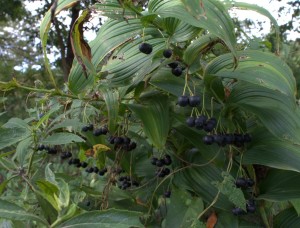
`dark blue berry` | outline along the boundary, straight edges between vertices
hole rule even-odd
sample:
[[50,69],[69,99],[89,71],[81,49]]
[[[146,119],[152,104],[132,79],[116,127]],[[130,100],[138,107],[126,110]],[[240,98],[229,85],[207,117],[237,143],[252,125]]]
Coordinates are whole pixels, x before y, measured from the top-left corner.
[[166,58],[170,58],[172,55],[172,50],[168,49],[167,49],[163,51],[163,56]]
[[184,95],[179,97],[178,96],[178,101],[177,102],[179,106],[184,107],[188,105],[189,101],[189,97]]
[[195,107],[199,105],[200,105],[201,101],[200,97],[195,95],[196,96],[190,96],[189,99],[189,104],[191,107]]
[[147,43],[143,43],[139,45],[139,48],[140,52],[144,53],[145,54],[149,54],[151,53],[153,49],[151,44]]
[[239,188],[247,187],[247,182],[245,178],[237,178],[236,182],[235,183],[236,187]]
[[214,140],[214,137],[210,135],[207,135],[203,137],[203,140],[204,144],[209,145],[213,144]]
[[172,69],[172,74],[178,77],[182,74],[182,68],[181,67],[177,67]]
[[186,120],[186,124],[190,127],[194,127],[195,125],[195,117],[188,117]]

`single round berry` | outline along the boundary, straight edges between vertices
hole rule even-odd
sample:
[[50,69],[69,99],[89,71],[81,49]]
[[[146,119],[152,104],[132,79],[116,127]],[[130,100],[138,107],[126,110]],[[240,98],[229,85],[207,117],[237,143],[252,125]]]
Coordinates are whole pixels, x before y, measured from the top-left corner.
[[162,171],[163,172],[165,176],[170,174],[170,169],[168,168],[163,168]]
[[171,194],[171,191],[167,190],[169,191],[164,192],[164,197],[166,198],[170,198]]
[[114,140],[114,144],[117,145],[121,145],[122,144],[124,139],[121,137],[115,137]]
[[247,185],[247,187],[253,187],[255,183],[254,180],[249,178],[250,179],[246,179]]
[[91,173],[94,172],[94,168],[92,167],[90,167],[85,170],[87,173]]
[[215,124],[211,122],[207,121],[203,126],[204,131],[209,132],[210,132],[215,128]]
[[180,64],[177,62],[171,62],[173,63],[169,63],[168,66],[172,68],[173,69],[174,69]]
[[156,161],[157,163],[158,158],[154,157],[152,157],[151,160],[151,164],[156,166]]
[[88,165],[89,164],[85,162],[81,162],[81,166],[82,168],[86,168]]
[[213,144],[214,140],[214,137],[210,135],[207,135],[203,137],[203,140],[204,144],[209,145]]
[[96,129],[93,131],[93,135],[96,136],[100,136],[102,134],[102,130],[100,129]]
[[194,127],[195,125],[195,117],[188,117],[186,120],[186,124],[190,127]]
[[126,144],[130,144],[131,140],[130,138],[126,137],[123,138],[123,143]]
[[254,213],[256,209],[256,208],[255,204],[250,204],[248,205],[247,203],[246,208],[248,213]]
[[98,167],[94,167],[93,170],[94,173],[98,173],[99,171]]
[[94,128],[93,124],[90,124],[86,127],[88,127],[88,130],[92,131]]
[[149,54],[151,53],[153,49],[151,44],[147,43],[143,43],[139,45],[139,48],[140,52],[144,53],[145,54]]
[[237,178],[237,179],[235,183],[236,187],[239,188],[243,187],[247,187],[247,183],[246,179],[241,177],[242,178]]
[[242,134],[234,134],[234,141],[240,143],[244,143],[244,138]]
[[43,144],[40,145],[36,148],[40,151],[45,149],[45,145],[41,145]]
[[135,149],[137,146],[138,145],[134,142],[131,142],[129,145],[129,149],[130,151]]
[[172,74],[178,77],[182,74],[182,68],[181,67],[177,67],[172,69]]
[[198,129],[202,129],[207,119],[207,116],[203,115],[198,116],[195,120],[195,127]]
[[82,164],[81,162],[80,162],[74,165],[78,168],[80,168]]
[[189,99],[189,104],[191,107],[195,107],[199,105],[200,105],[201,101],[200,96],[194,95],[196,96],[190,96]]
[[106,173],[103,169],[99,171],[98,173],[101,177],[102,176]]
[[100,129],[102,134],[105,135],[108,133],[108,129],[105,125],[105,127],[101,127]]
[[58,151],[54,148],[49,148],[48,152],[47,150],[48,154],[56,154],[57,152]]
[[225,134],[224,138],[224,142],[227,144],[232,144],[234,141],[234,136],[231,134]]
[[214,138],[214,142],[218,144],[218,145],[222,145],[224,141],[224,136],[220,134],[215,135],[213,136]]
[[83,126],[81,130],[84,132],[87,132],[89,129],[89,127],[87,126]]
[[166,58],[170,58],[171,57],[173,52],[171,51],[173,50],[167,49],[163,51],[163,56]]
[[177,102],[179,106],[184,107],[188,105],[189,101],[189,97],[184,95],[179,97],[178,96],[178,101]]
[[172,160],[170,156],[167,157],[167,155],[164,159],[164,164],[167,165],[167,166],[172,164]]
[[159,160],[156,161],[155,165],[158,167],[162,167],[164,165],[163,161],[159,159]]
[[65,153],[65,154],[67,158],[68,158],[72,157],[72,153],[68,151]]
[[246,214],[247,213],[240,208],[237,207],[232,209],[232,213],[237,216],[240,215]]

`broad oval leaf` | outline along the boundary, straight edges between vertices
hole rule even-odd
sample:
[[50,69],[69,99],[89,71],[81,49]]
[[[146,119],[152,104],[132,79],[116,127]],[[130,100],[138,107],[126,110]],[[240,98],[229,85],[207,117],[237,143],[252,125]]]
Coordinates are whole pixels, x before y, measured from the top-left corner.
[[252,50],[247,51],[238,51],[239,64],[235,70],[234,67],[234,63],[232,59],[231,54],[222,55],[216,58],[212,61],[206,66],[204,75],[206,81],[210,79],[211,75],[220,77],[225,78],[230,78],[245,81],[274,90],[281,92],[289,97],[293,97],[296,93],[296,82],[292,72],[288,65],[279,58],[274,55],[270,53]]
[[144,105],[138,104],[129,104],[127,105],[137,116],[141,121],[143,125],[143,129],[146,135],[154,146],[160,149],[164,148],[167,138],[169,130],[169,111],[168,98],[164,96],[155,96]]
[[300,227],[300,218],[297,214],[295,210],[292,207],[281,212],[275,216],[273,224],[274,224],[274,228],[286,228],[284,227],[292,228],[296,228]]
[[124,210],[111,209],[104,211],[95,211],[84,213],[80,215],[74,217],[60,225],[58,227],[64,228],[73,227],[88,228],[93,227],[112,228],[110,227],[118,228],[139,227],[143,227],[139,220],[139,218],[142,214],[138,212],[128,211]]
[[243,155],[242,163],[246,165],[249,164],[258,164],[285,170],[300,172],[300,146],[292,144],[288,141],[280,140],[272,135],[264,128],[263,128],[251,133],[253,140],[247,149],[247,150]]
[[32,221],[32,220],[43,224],[47,226],[49,226],[48,222],[46,220],[39,216],[29,213],[24,209],[15,204],[12,203],[4,200],[0,200],[0,218],[3,218],[11,220],[19,220],[24,221],[28,220]]
[[82,142],[86,141],[77,135],[70,133],[55,133],[47,137],[41,142],[42,144],[55,145],[60,145],[72,143],[77,142]]

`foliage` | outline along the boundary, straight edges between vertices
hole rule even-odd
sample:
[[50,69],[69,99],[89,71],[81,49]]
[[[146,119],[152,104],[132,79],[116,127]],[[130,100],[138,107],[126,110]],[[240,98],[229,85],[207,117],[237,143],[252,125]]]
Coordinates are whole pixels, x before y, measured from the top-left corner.
[[[0,222],[1,226],[32,227],[67,227],[71,226],[132,227],[250,227],[296,227],[299,222],[299,178],[300,112],[297,100],[297,83],[292,71],[279,55],[278,42],[274,42],[276,54],[272,53],[272,44],[262,49],[242,43],[236,38],[234,24],[228,12],[232,6],[216,0],[191,1],[187,0],[150,0],[145,11],[137,1],[106,0],[88,7],[74,22],[71,33],[71,43],[75,58],[65,88],[58,80],[48,60],[47,45],[51,25],[59,12],[73,7],[77,0],[60,0],[45,15],[40,28],[45,65],[52,87],[28,86],[16,79],[7,80],[0,83],[0,89],[6,92],[15,89],[22,89],[33,93],[36,104],[25,119],[14,117],[0,127]],[[97,37],[88,44],[83,38],[82,27],[92,17],[105,16],[109,18],[97,33]],[[271,17],[266,11],[250,5],[242,6],[256,10]],[[142,48],[141,43],[148,43],[149,51]],[[166,57],[165,49],[171,50],[171,58]],[[276,21],[270,17],[276,27]]]

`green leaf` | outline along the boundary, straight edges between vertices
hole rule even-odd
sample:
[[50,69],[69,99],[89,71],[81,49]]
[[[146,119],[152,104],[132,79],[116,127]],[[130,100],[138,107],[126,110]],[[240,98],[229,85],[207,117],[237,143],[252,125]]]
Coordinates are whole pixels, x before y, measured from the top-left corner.
[[110,132],[114,133],[116,130],[118,116],[119,108],[119,94],[117,90],[113,91],[114,90],[107,90],[103,93],[103,97],[106,103],[106,105],[108,113],[108,128]]
[[213,184],[218,188],[221,193],[228,197],[229,200],[236,206],[246,211],[246,201],[243,193],[241,189],[240,188],[236,188],[235,184],[235,180],[230,174],[226,172],[222,172],[222,177],[223,175],[224,179],[222,182],[214,182]]
[[75,216],[75,215],[79,213],[79,209],[78,209],[76,204],[71,204],[67,211],[64,215],[58,217],[56,221],[52,224],[52,227],[54,227],[63,222],[70,219]]
[[62,121],[61,122],[54,125],[46,132],[49,132],[62,128],[72,127],[72,129],[81,128],[86,124],[81,123],[79,119],[66,119]]
[[296,199],[300,198],[300,191],[299,193],[300,185],[300,174],[296,172],[280,170],[272,170],[268,171],[267,176],[261,183],[259,187],[260,189],[260,194],[257,199],[262,199],[272,201],[282,201]]
[[296,228],[300,227],[300,216],[299,218],[296,212],[293,208],[291,208],[286,210],[285,210],[281,212],[277,215],[275,216],[273,224],[274,224],[274,227],[279,228],[279,227],[286,228],[284,227],[292,228]]
[[47,181],[57,186],[57,181],[55,179],[55,175],[50,168],[51,164],[52,163],[48,163],[45,168],[45,177],[46,181]]
[[215,35],[211,34],[206,34],[208,35],[203,35],[193,41],[186,49],[183,56],[183,59],[186,64],[190,65],[196,60],[198,56],[202,54],[202,52],[207,51],[209,47],[218,41],[218,39]]
[[146,75],[150,74],[153,71],[160,65],[162,64],[160,58],[154,58],[159,50],[165,49],[165,39],[162,38],[148,39],[145,41],[153,46],[153,50],[151,54],[147,55],[140,52],[138,48],[139,44],[143,42],[142,38],[141,38],[125,45],[116,53],[114,53],[114,56],[122,56],[119,58],[114,58],[108,61],[107,65],[102,68],[102,72],[108,72],[105,83],[108,86],[112,87],[127,86],[132,84],[136,84],[144,79]]
[[277,137],[281,140],[288,140],[299,144],[300,140],[299,128],[299,117],[300,119],[299,108],[295,106],[294,97],[288,97],[277,91],[271,90],[264,87],[249,83],[239,83],[234,86],[229,97],[228,101],[228,105],[237,106],[256,115],[260,119],[261,123],[268,129],[270,133]]
[[69,186],[63,179],[59,178],[57,180],[58,184],[57,185],[59,189],[59,193],[58,204],[60,208],[65,208],[69,206],[70,199],[70,195]]
[[105,16],[112,19],[120,20],[124,21],[126,17],[127,21],[129,19],[138,18],[136,17],[140,14],[136,11],[137,9],[131,6],[133,5],[131,1],[123,2],[123,5],[120,4],[121,2],[117,0],[106,0],[102,2],[94,4],[92,8],[96,10],[96,12],[102,16]]
[[292,72],[285,62],[273,54],[254,50],[247,51],[238,51],[239,62],[239,66],[235,69],[233,67],[233,62],[231,54],[225,54],[220,56],[216,58],[212,61],[206,66],[204,76],[205,76],[205,80],[209,80],[210,76],[208,75],[212,75],[224,78],[230,78],[245,81],[261,86],[280,92],[286,95],[288,99],[294,98],[294,96],[296,93],[296,82]]
[[10,177],[11,178],[4,180],[2,183],[1,181],[0,188],[0,196],[1,196],[5,189],[7,185],[13,178],[17,177],[18,176],[14,176]]
[[31,147],[33,144],[33,142],[32,137],[29,137],[29,138],[22,140],[18,145],[16,149],[16,154],[18,161],[22,167],[25,164],[26,160],[26,159],[31,152],[32,152]]
[[292,204],[298,215],[299,217],[300,215],[300,198],[298,199],[296,199],[290,200],[291,205]]
[[[51,24],[51,20],[52,8],[50,8],[45,15],[41,23],[40,28],[40,38],[42,43],[42,47],[44,55],[44,58],[46,69],[47,70],[49,74],[53,84],[56,85],[53,74],[51,70],[51,68],[49,60],[47,56],[47,50],[46,50],[48,35],[50,28]],[[54,10],[54,15],[56,15],[60,13],[63,10],[67,9],[71,7],[78,2],[80,1],[78,0],[58,0],[57,3],[57,7],[52,9]]]
[[10,202],[4,200],[0,200],[0,218],[3,218],[11,220],[18,220],[25,221],[27,220],[31,221],[35,221],[43,224],[48,226],[48,225],[47,221],[40,217],[30,213],[26,212],[26,210]]
[[300,160],[300,145],[295,145],[289,142],[290,141],[280,140],[272,135],[265,128],[261,128],[251,133],[252,137],[252,143],[248,146],[247,150],[243,155],[242,163],[246,165],[249,164],[258,164],[279,169],[288,170],[293,171],[300,172],[300,166],[299,168]]
[[40,191],[36,191],[36,194],[38,194],[50,203],[56,211],[60,211],[60,208],[57,201],[57,196],[59,195],[59,191],[58,187],[50,182],[43,180],[38,180],[37,182],[36,180],[36,185],[39,187]]
[[42,144],[55,145],[60,145],[72,143],[79,142],[84,142],[85,140],[80,137],[76,135],[71,133],[66,133],[67,132],[63,133],[55,133],[51,135],[46,138],[41,142]]
[[142,122],[144,131],[146,135],[154,146],[160,149],[164,148],[167,138],[169,130],[169,111],[168,98],[164,96],[156,96],[151,99],[147,101],[145,105],[137,104],[128,104],[128,106],[138,117]]
[[102,211],[95,211],[89,212],[76,216],[60,225],[57,227],[65,227],[63,228],[71,227],[75,227],[86,228],[95,227],[112,228],[110,227],[118,228],[139,227],[143,227],[139,220],[139,215],[140,217],[142,213],[129,211],[113,209],[108,209],[110,210]]
[[29,136],[30,138],[30,132],[23,128],[10,128],[4,129],[6,128],[0,128],[0,149],[10,146],[18,142],[27,139]]
[[234,32],[234,28],[233,23],[228,13],[225,8],[220,2],[213,0],[202,0],[203,7],[198,1],[181,0],[167,0],[163,1],[157,0],[149,1],[148,9],[150,13],[157,13],[160,17],[164,18],[171,17],[177,18],[193,26],[203,28],[209,31],[210,33],[215,35],[224,41],[224,42],[232,52],[235,56],[235,48],[236,40]]
[[167,207],[168,209],[165,223],[165,227],[194,227],[196,226],[191,226],[196,224],[198,219],[198,215],[203,211],[204,207],[203,202],[200,198],[196,197],[192,197],[188,192],[178,189],[174,188],[171,195],[170,202]]

